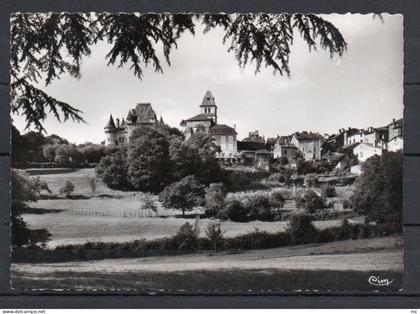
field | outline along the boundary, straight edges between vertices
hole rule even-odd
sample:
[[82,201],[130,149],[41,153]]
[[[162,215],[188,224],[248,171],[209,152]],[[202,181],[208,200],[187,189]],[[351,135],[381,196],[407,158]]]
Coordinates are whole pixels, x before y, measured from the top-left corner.
[[[139,239],[153,239],[172,236],[177,232],[180,226],[186,222],[195,223],[195,218],[175,218],[174,215],[181,215],[181,211],[164,209],[158,202],[158,213],[140,209],[142,193],[112,190],[108,188],[99,180],[96,196],[92,196],[88,184],[87,177],[94,176],[94,169],[61,170],[57,169],[31,169],[28,173],[39,177],[47,183],[54,196],[43,194],[46,198],[30,204],[31,212],[22,216],[31,229],[46,228],[52,235],[52,239],[48,244],[49,248],[67,244],[77,244],[92,241],[115,242],[124,242]],[[269,222],[256,221],[245,223],[227,221],[222,223],[222,229],[226,238],[254,231],[257,227],[260,231],[277,232],[285,230],[287,223],[283,221]],[[67,180],[71,181],[75,187],[73,199],[67,199],[59,195],[59,190]],[[327,221],[315,221],[315,226],[321,229],[333,226],[337,226],[341,223],[340,219]],[[207,219],[200,219],[199,226],[203,236],[206,226],[213,220]],[[292,211],[297,210],[293,201],[287,201],[284,209]],[[229,198],[236,198],[244,193],[243,192],[228,195]],[[202,209],[196,208],[190,214],[202,213]],[[265,192],[251,192],[255,193],[267,193]]]
[[[403,262],[402,237],[394,237],[352,240],[250,251],[227,252],[215,254],[203,253],[173,256],[159,256],[143,258],[127,258],[55,263],[17,263],[12,265],[12,283],[14,289],[61,289],[142,291],[150,293],[182,292],[205,292],[256,293],[276,291],[341,291],[382,289],[395,290],[401,286]],[[30,204],[30,210],[22,216],[31,229],[45,228],[53,235],[47,246],[53,248],[60,245],[94,242],[126,242],[141,239],[151,240],[175,235],[181,226],[187,222],[198,226],[202,238],[207,225],[213,220],[205,218],[197,218],[197,214],[203,213],[203,209],[197,206],[187,218],[180,217],[181,212],[173,209],[165,209],[157,201],[158,209],[156,213],[141,209],[142,193],[111,190],[99,181],[95,196],[89,190],[88,177],[94,176],[94,169],[30,169],[27,174],[39,177],[48,184],[53,194],[43,193],[41,200]],[[287,221],[275,221],[271,222],[255,221],[244,223],[225,221],[221,225],[225,237],[232,237],[258,230],[272,233],[282,231],[287,227]],[[300,211],[292,198],[304,188],[291,189],[277,186],[271,189],[280,191],[287,199],[283,210],[290,212]],[[336,187],[336,196],[326,201],[335,203],[331,211],[343,211],[342,202],[352,194],[352,186]],[[373,287],[367,281],[371,274],[393,279],[393,286]],[[75,190],[70,200],[58,192],[68,179],[74,184]],[[269,189],[228,194],[228,199],[239,199],[255,194],[271,193]],[[341,220],[314,221],[315,226],[320,229],[341,225]]]
[[333,243],[317,244],[253,251],[247,251],[235,254],[213,255],[196,254],[166,257],[157,257],[46,264],[13,264],[12,269],[13,289],[84,289],[107,290],[111,289],[156,291],[160,292],[205,291],[217,292],[229,289],[230,292],[298,290],[372,290],[367,281],[371,274],[394,280],[394,284],[383,289],[396,290],[401,284],[403,261],[402,237],[389,237],[387,238],[341,241]]

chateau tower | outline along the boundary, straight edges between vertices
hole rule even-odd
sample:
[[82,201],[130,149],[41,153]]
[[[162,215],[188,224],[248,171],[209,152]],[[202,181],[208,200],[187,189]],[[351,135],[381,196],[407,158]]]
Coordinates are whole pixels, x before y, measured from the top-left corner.
[[217,107],[215,103],[215,99],[211,91],[209,89],[205,94],[201,104],[200,106],[201,112],[201,114],[203,114],[214,121],[215,124],[217,124]]
[[108,122],[104,128],[105,130],[106,137],[105,144],[108,145],[117,145],[117,129],[114,122],[112,115],[111,114]]

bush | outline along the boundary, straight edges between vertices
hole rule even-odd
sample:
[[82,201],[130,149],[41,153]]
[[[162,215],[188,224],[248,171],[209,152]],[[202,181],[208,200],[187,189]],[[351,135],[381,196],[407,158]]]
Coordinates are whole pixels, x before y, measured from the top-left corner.
[[237,222],[245,222],[249,221],[249,211],[240,201],[234,200],[226,204],[225,210],[224,211],[227,217],[231,220]]
[[284,183],[285,181],[285,177],[282,173],[278,172],[271,174],[267,179],[268,182],[271,183]]
[[92,194],[92,196],[94,196],[97,188],[97,178],[95,177],[87,177],[88,184]]
[[271,206],[271,207],[278,208],[283,208],[284,204],[285,204],[285,200],[282,193],[279,191],[275,191],[271,193],[269,197],[269,202]]
[[274,214],[272,210],[272,207],[270,203],[270,196],[261,194],[257,194],[247,198],[245,202],[245,207],[249,213],[249,220],[253,220],[272,221],[274,218]]
[[220,211],[224,208],[225,202],[225,196],[226,194],[222,183],[213,183],[206,189],[205,202],[205,210],[206,216],[211,217],[216,217],[219,211]]
[[263,189],[268,188],[261,183],[261,181],[269,176],[269,172],[261,171],[251,172],[247,171],[235,170],[226,170],[225,173],[223,182],[225,187],[227,191],[231,192],[252,190]]
[[198,237],[197,232],[196,232],[191,224],[187,222],[183,225],[182,225],[177,233],[173,239],[174,242],[177,247],[177,250],[192,251],[197,250],[198,246]]
[[343,202],[343,209],[348,209],[353,208],[353,205],[351,200],[349,199],[344,199]]
[[66,181],[64,186],[61,188],[60,188],[59,192],[65,194],[67,198],[69,198],[71,194],[74,190],[75,187],[71,181]]
[[336,195],[336,191],[334,186],[327,184],[329,185],[324,185],[322,188],[322,197],[326,198],[327,197],[335,197]]
[[217,252],[223,245],[223,232],[221,229],[221,224],[219,223],[211,223],[207,226],[206,235],[207,237],[211,243],[214,251]]
[[150,216],[150,211],[151,211],[156,214],[158,210],[155,200],[152,194],[150,193],[144,193],[141,197],[140,202],[141,204],[139,209],[147,211]]
[[309,213],[313,213],[318,210],[321,209],[325,208],[326,206],[324,199],[316,194],[313,190],[309,190],[304,193],[304,195],[297,198],[296,201],[298,208],[302,208],[302,207]]
[[288,223],[287,228],[287,232],[292,240],[293,244],[303,244],[316,242],[318,237],[318,232],[312,223],[312,219],[310,215],[303,214],[299,214],[291,217],[290,221]]

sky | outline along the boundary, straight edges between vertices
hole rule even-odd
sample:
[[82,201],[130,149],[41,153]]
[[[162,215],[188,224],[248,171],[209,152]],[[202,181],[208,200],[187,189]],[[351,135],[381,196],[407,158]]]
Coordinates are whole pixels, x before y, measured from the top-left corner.
[[[181,120],[189,118],[199,113],[199,106],[206,91],[211,89],[218,107],[218,123],[236,126],[239,140],[245,138],[249,132],[257,130],[266,137],[274,137],[304,130],[328,134],[337,133],[340,128],[354,127],[362,128],[383,126],[403,116],[403,16],[383,14],[381,19],[372,15],[331,14],[321,16],[331,22],[339,29],[349,46],[343,56],[330,58],[329,52],[320,49],[310,51],[296,31],[289,61],[291,73],[290,77],[273,74],[272,69],[262,67],[260,72],[255,75],[255,64],[250,64],[244,69],[240,68],[234,56],[222,42],[223,30],[215,29],[205,34],[198,27],[195,36],[188,33],[182,34],[178,42],[178,48],[170,53],[171,67],[162,62],[164,74],[155,73],[151,66],[145,69],[143,79],[139,79],[126,67],[108,66],[105,57],[111,46],[103,41],[92,47],[92,55],[83,59],[80,80],[65,74],[46,88],[44,84],[38,86],[49,94],[83,111],[82,115],[87,123],[76,123],[70,120],[60,123],[51,116],[43,123],[49,134],[56,134],[76,143],[92,142],[99,143],[105,139],[104,128],[111,113],[114,118],[126,117],[128,111],[140,102],[150,102],[158,116],[162,116],[167,124],[178,127]],[[24,117],[12,116],[16,128],[25,132]]]

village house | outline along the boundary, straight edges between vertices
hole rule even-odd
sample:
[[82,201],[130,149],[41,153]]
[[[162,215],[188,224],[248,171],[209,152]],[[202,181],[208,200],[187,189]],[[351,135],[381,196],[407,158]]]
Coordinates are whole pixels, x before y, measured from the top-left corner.
[[375,155],[381,156],[383,149],[382,147],[375,147],[373,144],[369,143],[358,143],[360,144],[355,144],[355,146],[352,150],[354,154],[358,158],[359,162],[363,162],[367,160],[369,158]]
[[387,147],[389,151],[399,151],[403,149],[403,119],[395,120],[394,118],[393,121],[388,125],[388,129],[389,135],[388,134],[389,141],[388,139]]
[[254,165],[260,167],[268,167],[272,154],[266,149],[265,144],[261,142],[243,141],[238,141],[237,146],[238,144],[238,159],[245,165]]
[[265,139],[264,137],[259,135],[259,131],[257,130],[250,132],[249,133],[248,137],[245,138],[241,141],[243,142],[247,142],[264,143],[265,145]]
[[126,144],[130,142],[130,137],[134,129],[140,126],[153,126],[157,124],[164,124],[162,117],[158,120],[156,115],[150,103],[138,103],[134,109],[129,110],[126,119],[122,118],[121,120],[118,118],[114,120],[111,114],[108,122],[105,127],[105,145],[110,145],[121,146]]
[[317,160],[321,159],[321,150],[322,144],[324,140],[323,136],[318,133],[314,133],[305,131],[301,132],[297,132],[293,133],[291,138],[290,143],[297,147],[297,148],[302,154],[305,160]]
[[349,139],[347,138],[360,131],[357,129],[348,127],[347,129],[343,128],[339,130],[338,134],[334,134],[330,136],[326,137],[327,138],[325,142],[323,143],[322,148],[323,155],[326,154],[330,153],[337,152],[344,146],[348,144],[348,140]]
[[215,99],[211,91],[207,91],[204,96],[200,106],[200,113],[188,119],[181,121],[180,125],[184,128],[184,132],[186,139],[197,132],[204,132],[210,135],[214,141],[220,148],[220,152],[217,153],[217,158],[225,160],[237,159],[237,133],[234,126],[233,128],[224,124],[217,124],[217,110],[218,108],[215,102]]
[[288,136],[279,136],[276,140],[274,145],[273,152],[273,157],[276,158],[285,158],[289,161],[297,156],[297,147],[289,141],[292,139]]

